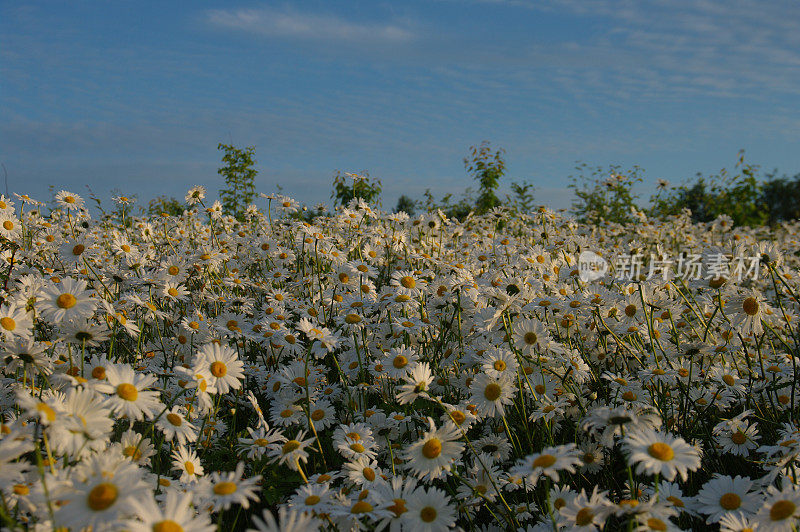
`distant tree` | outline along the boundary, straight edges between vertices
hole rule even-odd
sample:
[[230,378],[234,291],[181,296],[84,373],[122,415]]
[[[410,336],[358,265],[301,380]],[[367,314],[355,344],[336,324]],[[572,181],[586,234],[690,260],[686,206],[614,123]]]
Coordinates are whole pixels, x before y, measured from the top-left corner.
[[464,158],[465,169],[479,182],[478,196],[475,207],[478,214],[482,214],[499,205],[500,201],[495,192],[499,185],[500,178],[505,174],[505,163],[503,159],[504,152],[502,148],[493,151],[488,141],[483,141],[480,145],[471,147],[469,156]]
[[633,210],[637,208],[636,203],[637,197],[632,190],[635,184],[642,181],[642,169],[636,165],[631,170],[623,171],[619,165],[612,165],[607,168],[599,167],[592,169],[582,162],[575,169],[580,173],[576,176],[570,176],[572,183],[568,186],[573,189],[576,196],[572,204],[572,210],[580,222],[595,224],[603,221],[621,223],[627,223],[633,220]]
[[415,203],[413,199],[406,195],[401,195],[399,199],[396,207],[394,212],[404,212],[410,216],[413,216],[415,213]]
[[416,205],[419,209],[429,213],[437,211],[441,211],[449,218],[453,218],[461,221],[465,220],[470,213],[475,211],[475,203],[474,192],[472,188],[468,187],[457,201],[453,204],[453,194],[449,193],[444,196],[441,201],[437,201],[429,188],[423,194],[424,199],[416,201]]
[[535,197],[533,193],[534,189],[533,185],[528,182],[519,183],[517,182],[512,182],[511,185],[513,196],[507,198],[507,203],[518,212],[523,213],[527,213],[533,210]]
[[240,150],[234,146],[220,143],[217,149],[225,151],[221,161],[225,164],[217,172],[224,177],[227,187],[220,191],[224,212],[242,219],[247,206],[251,203],[256,196],[255,189],[255,178],[258,172],[253,167],[256,162],[253,158],[255,151],[255,146],[250,146]]
[[692,220],[699,222],[711,222],[721,215],[729,216],[735,225],[758,226],[769,222],[773,212],[780,216],[792,216],[793,206],[788,199],[785,205],[782,194],[787,194],[786,199],[791,197],[791,185],[788,181],[774,180],[765,184],[758,178],[758,167],[744,162],[744,151],[740,151],[735,168],[739,171],[733,174],[724,168],[716,175],[705,177],[698,173],[694,182],[676,187],[667,192],[663,197],[659,195],[651,199],[651,215],[658,217],[678,214],[688,208],[692,213]]
[[165,213],[171,216],[181,216],[184,212],[186,208],[180,201],[173,197],[168,197],[165,195],[161,195],[152,199],[148,203],[147,213],[152,216]]
[[366,171],[358,174],[348,173],[342,173],[338,170],[334,176],[331,198],[334,200],[334,205],[347,205],[352,199],[357,198],[363,199],[366,203],[381,205],[380,199],[380,195],[382,191],[382,185],[380,179],[372,179]]
[[777,171],[774,171],[766,176],[766,180],[762,186],[762,202],[765,206],[768,212],[768,221],[769,225],[774,225],[784,221],[795,220],[800,219],[800,173],[790,178],[785,175],[781,177],[777,177]]

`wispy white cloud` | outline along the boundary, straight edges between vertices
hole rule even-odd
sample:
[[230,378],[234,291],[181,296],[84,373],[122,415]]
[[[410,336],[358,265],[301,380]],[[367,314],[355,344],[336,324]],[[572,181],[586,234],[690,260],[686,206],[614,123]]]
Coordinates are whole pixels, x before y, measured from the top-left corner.
[[794,0],[763,1],[759,0],[476,0],[495,7],[524,8],[544,13],[583,18],[593,28],[589,35],[574,42],[557,40],[530,46],[526,58],[540,62],[559,63],[561,76],[581,83],[597,97],[605,93],[643,99],[674,100],[703,96],[733,98],[743,97],[769,101],[777,94],[800,95],[800,31],[800,9]]
[[392,23],[354,22],[335,15],[303,13],[291,10],[279,10],[265,7],[249,9],[220,9],[206,11],[206,20],[211,26],[221,29],[247,33],[266,37],[285,38],[342,43],[377,43],[392,44],[408,42],[414,40],[416,36],[413,30],[407,25]]

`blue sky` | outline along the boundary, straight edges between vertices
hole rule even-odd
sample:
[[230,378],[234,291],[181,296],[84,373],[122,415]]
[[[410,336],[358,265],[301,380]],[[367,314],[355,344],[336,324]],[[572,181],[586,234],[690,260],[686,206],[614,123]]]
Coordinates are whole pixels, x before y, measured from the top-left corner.
[[594,165],[642,165],[649,185],[660,177],[675,183],[731,165],[741,147],[750,162],[792,174],[800,170],[800,5],[794,1],[742,0],[541,0],[313,2],[0,2],[0,158],[8,172],[9,190],[48,200],[48,185],[85,195],[87,184],[104,199],[115,189],[146,200],[161,193],[181,197],[190,186],[203,183],[213,195],[220,187],[218,142],[257,146],[258,191],[272,192],[279,183],[286,193],[309,204],[328,200],[333,171],[367,171],[384,181],[384,206],[392,207],[401,193],[419,198],[427,187],[438,197],[473,186],[462,165],[469,146],[485,139],[507,150],[508,182],[528,180],[536,186],[537,201],[559,208],[569,206],[568,178],[578,160]]

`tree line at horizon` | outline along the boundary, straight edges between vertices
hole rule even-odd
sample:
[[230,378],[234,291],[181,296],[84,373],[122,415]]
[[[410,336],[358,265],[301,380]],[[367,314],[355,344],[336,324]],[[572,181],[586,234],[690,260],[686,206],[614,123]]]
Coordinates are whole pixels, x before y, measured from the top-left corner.
[[[675,187],[659,178],[654,193],[644,203],[634,188],[643,181],[644,169],[637,165],[625,170],[621,165],[593,166],[582,163],[576,166],[576,173],[569,177],[573,196],[570,211],[581,223],[630,223],[641,213],[659,219],[689,211],[694,222],[709,222],[720,216],[729,216],[735,226],[773,226],[786,221],[800,219],[800,173],[779,175],[778,170],[763,173],[759,166],[746,162],[743,149],[738,155],[733,170],[722,169],[716,174],[706,175],[698,174]],[[536,209],[535,188],[530,181],[510,180],[510,193],[501,198],[498,194],[502,179],[506,176],[505,151],[485,141],[471,147],[463,160],[466,171],[478,188],[468,186],[458,198],[450,192],[438,200],[428,188],[421,199],[402,194],[393,210],[411,215],[439,210],[450,218],[463,220],[472,213],[482,214],[501,207],[520,213],[528,213]],[[257,175],[254,145],[243,148],[220,143],[217,148],[223,152],[221,167],[217,171],[226,184],[219,192],[224,212],[241,218],[249,204],[256,199],[255,179]],[[381,204],[382,182],[365,171],[357,174],[337,172],[333,176],[331,198],[335,207],[347,205],[355,197],[370,203]],[[139,207],[142,214],[180,214],[188,207],[176,198],[162,195],[149,201],[146,207]],[[328,211],[325,205],[302,208],[295,216],[311,219]],[[121,205],[116,208],[130,209],[130,205]],[[95,202],[103,210],[99,200],[92,195]]]

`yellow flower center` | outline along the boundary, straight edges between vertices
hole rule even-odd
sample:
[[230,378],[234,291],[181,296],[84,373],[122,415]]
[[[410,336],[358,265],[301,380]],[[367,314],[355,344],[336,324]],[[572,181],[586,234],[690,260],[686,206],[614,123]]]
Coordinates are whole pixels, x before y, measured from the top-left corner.
[[174,521],[170,520],[165,520],[154,524],[152,527],[153,532],[182,532],[184,531],[183,527]]
[[89,493],[87,500],[87,504],[90,509],[94,511],[102,511],[107,509],[114,504],[118,496],[118,489],[114,484],[108,483],[101,483],[94,487]]
[[408,360],[405,356],[401,355],[398,355],[394,358],[393,362],[393,366],[398,369],[402,369],[404,367],[408,364]]
[[37,403],[37,411],[44,413],[45,416],[49,422],[53,422],[56,418],[56,414],[54,410],[50,406],[45,403]]
[[585,507],[578,511],[576,515],[576,526],[587,526],[592,523],[595,516],[591,509]]
[[16,328],[16,321],[12,318],[8,317],[4,317],[0,319],[0,325],[4,329],[8,331],[14,331]]
[[424,522],[429,523],[433,522],[437,518],[437,513],[436,509],[430,506],[425,506],[427,507],[422,508],[420,512],[420,517]]
[[167,292],[168,292],[169,295],[173,297],[177,297],[179,294],[176,288],[172,287],[170,287]]
[[213,376],[217,378],[220,378],[225,376],[227,372],[227,368],[225,364],[219,361],[214,361],[210,366],[210,370]]
[[657,442],[652,444],[648,448],[648,454],[652,457],[658,460],[663,461],[671,461],[674,457],[674,451],[668,444],[661,442]]
[[307,506],[313,506],[319,503],[321,499],[320,498],[319,496],[315,495],[311,495],[307,497],[304,501]]
[[759,309],[759,304],[757,300],[752,297],[747,297],[742,303],[742,308],[745,313],[750,316],[753,316],[757,314]]
[[738,509],[741,505],[741,499],[738,494],[729,492],[721,496],[719,503],[722,508],[726,510],[734,510]]
[[441,441],[437,438],[432,438],[426,442],[423,446],[422,451],[423,456],[428,459],[434,459],[440,455],[442,450],[442,446]]
[[174,266],[170,266],[167,271],[168,271],[169,275],[175,276],[176,275],[179,273],[179,269],[178,267],[173,265]]
[[82,254],[85,250],[85,246],[81,244],[78,244],[73,247],[72,251],[73,255],[78,256]]
[[389,511],[393,512],[396,517],[400,516],[407,511],[405,504],[405,499],[393,499],[394,504],[388,507]]
[[400,278],[400,283],[403,287],[407,289],[411,289],[415,288],[416,284],[416,282],[414,278],[410,276],[404,276]]
[[296,440],[290,440],[283,444],[282,451],[283,455],[288,454],[300,448],[300,442]]
[[353,443],[348,447],[352,450],[357,453],[362,453],[365,451],[365,447],[362,444],[358,443]]
[[375,471],[371,468],[369,467],[365,467],[362,471],[362,473],[367,480],[371,482],[375,480],[376,476],[376,475]]
[[637,396],[634,392],[630,391],[626,391],[621,395],[622,399],[623,399],[630,402],[637,400]]
[[466,419],[466,415],[462,412],[458,410],[455,410],[450,412],[450,416],[453,421],[458,425],[461,425]]
[[3,222],[3,228],[7,230],[7,231],[11,231],[14,227],[14,223],[9,220],[7,220]]
[[786,500],[780,500],[775,503],[770,510],[770,519],[773,521],[781,521],[790,517],[794,514],[797,507],[792,501]]
[[106,371],[104,367],[98,366],[92,370],[91,374],[93,378],[100,380],[104,380],[106,377]]
[[232,482],[223,481],[215,484],[213,490],[216,495],[229,495],[237,491],[237,485]]
[[647,520],[647,525],[651,530],[658,531],[667,531],[667,526],[665,522],[657,518],[652,517]]
[[682,500],[674,496],[670,496],[666,498],[668,499],[667,500],[671,502],[674,506],[683,508],[685,505]]
[[537,343],[538,337],[536,333],[532,332],[526,332],[523,338],[526,345],[533,345]]
[[494,361],[493,366],[496,371],[503,371],[505,370],[507,366],[505,362],[501,360],[498,360]]
[[324,418],[325,414],[325,412],[321,409],[316,409],[318,410],[314,410],[311,414],[311,419],[314,421],[319,421]]
[[736,432],[731,435],[731,439],[735,444],[740,445],[744,444],[746,442],[747,438],[745,433],[740,430],[737,430]]
[[181,426],[182,424],[182,418],[178,415],[174,413],[168,413],[166,417],[169,422],[174,426]]
[[129,383],[123,383],[117,386],[116,393],[121,399],[128,401],[135,401],[138,397],[138,391],[135,386]]
[[556,463],[557,459],[555,456],[548,454],[543,454],[535,459],[532,464],[534,468],[546,468],[551,466]]
[[484,391],[484,395],[487,400],[491,401],[495,401],[500,397],[501,393],[501,388],[498,384],[494,383],[489,383],[486,387]]
[[69,309],[73,307],[77,304],[77,300],[75,296],[69,293],[64,293],[59,295],[56,301],[57,306],[63,309]]
[[127,457],[131,458],[135,461],[137,461],[142,457],[142,453],[136,446],[130,445],[123,450],[123,455]]
[[373,509],[372,505],[365,501],[362,500],[355,503],[351,508],[351,513],[356,514],[367,513],[372,511]]
[[195,468],[193,462],[189,461],[184,462],[184,467],[186,471],[189,475],[194,475],[195,473]]

